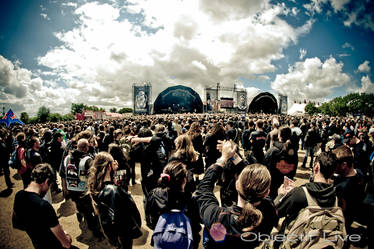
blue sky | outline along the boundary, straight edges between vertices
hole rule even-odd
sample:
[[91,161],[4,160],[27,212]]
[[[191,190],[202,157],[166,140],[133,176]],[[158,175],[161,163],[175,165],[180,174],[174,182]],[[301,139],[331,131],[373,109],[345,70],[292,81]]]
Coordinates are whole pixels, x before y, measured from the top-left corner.
[[202,96],[204,87],[213,87],[218,81],[224,86],[238,85],[247,88],[249,95],[264,91],[268,91],[276,95],[280,93],[288,96],[290,102],[308,100],[321,102],[353,92],[374,93],[371,70],[374,59],[374,2],[367,0],[330,0],[294,1],[235,0],[227,1],[191,0],[185,1],[175,0],[153,1],[140,0],[120,1],[80,1],[2,0],[0,4],[0,101],[6,108],[12,107],[16,114],[25,111],[33,115],[41,105],[49,107],[52,112],[67,113],[72,103],[82,103],[109,108],[131,107],[131,87],[133,83],[151,82],[153,86],[153,101],[165,87],[181,84],[192,87]]

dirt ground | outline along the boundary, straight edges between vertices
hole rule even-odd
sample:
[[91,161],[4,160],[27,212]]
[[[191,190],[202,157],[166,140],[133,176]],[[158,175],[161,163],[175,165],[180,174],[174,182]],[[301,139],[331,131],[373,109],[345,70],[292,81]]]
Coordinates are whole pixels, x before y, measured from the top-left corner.
[[[12,180],[15,184],[15,186],[11,191],[7,191],[3,175],[1,176],[0,185],[0,249],[24,249],[33,248],[31,241],[25,232],[15,229],[13,229],[11,221],[14,197],[17,192],[22,189],[22,182],[15,170],[11,169],[11,176]],[[75,207],[71,200],[65,201],[61,193],[53,196],[53,206],[59,218],[59,221],[65,231],[71,235],[73,239],[73,245],[82,249],[95,249],[112,248],[104,241],[99,241],[92,236],[91,231],[87,229],[83,222],[79,225],[75,213]],[[136,170],[136,180],[138,184],[134,186],[129,186],[129,190],[131,193],[143,218],[143,223],[142,228],[143,232],[143,236],[135,240],[133,248],[152,248],[150,245],[150,240],[153,232],[145,226],[143,203],[143,195],[140,183],[140,165],[137,163]],[[296,177],[296,187],[304,183],[309,179],[310,171],[301,168],[301,162],[304,156],[304,151],[299,152],[299,165]],[[216,197],[218,193],[218,187],[215,187]]]

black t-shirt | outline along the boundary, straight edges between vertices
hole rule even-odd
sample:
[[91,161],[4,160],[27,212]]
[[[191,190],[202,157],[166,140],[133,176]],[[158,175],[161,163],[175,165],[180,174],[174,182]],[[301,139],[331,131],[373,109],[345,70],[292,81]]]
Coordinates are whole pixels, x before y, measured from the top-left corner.
[[36,151],[32,149],[29,149],[26,154],[26,159],[27,163],[31,166],[32,169],[35,168],[38,164],[42,163],[42,159],[40,154],[39,151]]
[[343,209],[344,214],[346,221],[346,227],[350,227],[353,221],[357,219],[363,223],[366,219],[366,215],[365,208],[363,204],[363,199],[364,201],[366,195],[365,190],[366,182],[364,174],[358,169],[356,169],[357,173],[356,175],[349,177],[335,178],[334,181],[337,195],[339,199],[339,204]]
[[33,244],[35,248],[40,249],[63,248],[59,241],[53,233],[50,228],[57,226],[59,223],[55,212],[51,204],[45,200],[42,199],[38,194],[21,190],[16,194],[14,204],[14,211],[16,215],[18,222],[22,224],[25,230],[31,239]]

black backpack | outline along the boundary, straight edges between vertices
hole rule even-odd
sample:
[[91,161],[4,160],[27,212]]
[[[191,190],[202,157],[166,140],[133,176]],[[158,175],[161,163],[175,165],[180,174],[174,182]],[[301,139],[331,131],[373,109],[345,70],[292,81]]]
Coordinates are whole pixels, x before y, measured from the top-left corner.
[[161,140],[159,145],[156,151],[156,154],[158,159],[162,166],[165,166],[167,162],[168,158],[167,153],[168,155],[164,142]]

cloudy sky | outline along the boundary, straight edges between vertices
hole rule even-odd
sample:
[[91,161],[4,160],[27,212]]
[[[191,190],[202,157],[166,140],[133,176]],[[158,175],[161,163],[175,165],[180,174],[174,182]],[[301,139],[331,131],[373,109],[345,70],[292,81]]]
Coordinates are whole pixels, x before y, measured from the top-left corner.
[[238,85],[247,88],[250,93],[261,91],[288,95],[290,101],[308,100],[321,102],[353,92],[374,93],[372,70],[374,59],[374,2],[370,0],[316,0],[306,1],[294,0],[288,1],[248,0],[138,0],[76,1],[54,0],[1,0],[0,5],[0,102],[7,109],[11,106],[16,114],[25,111],[33,116],[43,104],[53,112],[68,113],[72,103],[83,103],[108,108],[131,107],[131,87],[133,83],[152,82],[153,101],[161,91],[170,86],[181,84],[191,87],[202,96],[204,87],[213,87],[218,81],[224,86]]

